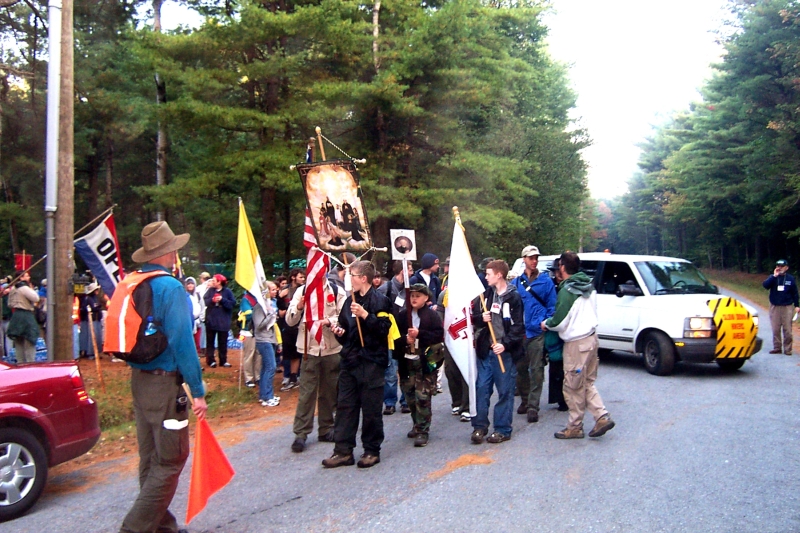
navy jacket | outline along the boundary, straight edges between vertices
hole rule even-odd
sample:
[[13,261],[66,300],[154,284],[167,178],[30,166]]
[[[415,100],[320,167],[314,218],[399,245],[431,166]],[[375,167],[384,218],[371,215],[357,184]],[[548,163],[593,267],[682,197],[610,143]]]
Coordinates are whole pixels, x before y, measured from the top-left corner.
[[[230,330],[232,311],[236,303],[233,293],[228,288],[224,288],[219,291],[211,289],[205,292],[204,299],[206,306],[206,317],[205,322],[208,329],[215,331],[226,331]],[[219,302],[215,303],[212,299],[215,294],[221,294],[222,298]]]
[[428,287],[431,290],[432,294],[430,301],[434,303],[438,301],[438,297],[442,290],[440,281],[438,277],[435,273],[431,273],[430,281],[427,285],[421,274],[421,269],[414,273],[414,274],[409,280],[409,284],[412,285],[419,283],[426,284]]
[[[769,300],[772,305],[781,306],[793,305],[795,307],[800,307],[800,300],[798,297],[798,290],[795,279],[790,273],[776,277],[771,274],[762,284],[765,289],[769,289]],[[783,290],[778,290],[778,286],[783,286]]]

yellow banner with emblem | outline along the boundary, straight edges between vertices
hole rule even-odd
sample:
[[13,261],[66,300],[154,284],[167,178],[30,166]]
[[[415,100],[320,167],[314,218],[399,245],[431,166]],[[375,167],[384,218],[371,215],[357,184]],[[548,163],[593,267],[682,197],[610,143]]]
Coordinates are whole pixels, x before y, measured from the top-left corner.
[[715,300],[707,302],[713,314],[713,318],[717,331],[716,358],[721,359],[738,359],[751,357],[755,349],[758,329],[749,311],[736,299],[729,297],[725,297]]

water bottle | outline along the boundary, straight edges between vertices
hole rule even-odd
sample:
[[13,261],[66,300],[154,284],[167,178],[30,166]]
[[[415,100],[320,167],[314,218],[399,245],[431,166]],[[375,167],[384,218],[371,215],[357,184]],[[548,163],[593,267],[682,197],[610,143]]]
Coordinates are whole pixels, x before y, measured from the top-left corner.
[[150,336],[156,333],[157,330],[153,322],[153,317],[148,315],[147,320],[147,324],[146,328],[144,332],[145,336]]

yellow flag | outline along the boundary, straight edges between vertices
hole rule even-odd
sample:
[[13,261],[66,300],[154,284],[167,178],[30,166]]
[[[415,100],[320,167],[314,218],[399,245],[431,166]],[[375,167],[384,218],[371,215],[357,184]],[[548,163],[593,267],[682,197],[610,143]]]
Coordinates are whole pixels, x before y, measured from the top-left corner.
[[266,287],[266,278],[262,263],[246,213],[243,203],[240,197],[239,202],[239,215],[237,249],[234,280],[253,295],[266,312],[267,307],[262,292]]

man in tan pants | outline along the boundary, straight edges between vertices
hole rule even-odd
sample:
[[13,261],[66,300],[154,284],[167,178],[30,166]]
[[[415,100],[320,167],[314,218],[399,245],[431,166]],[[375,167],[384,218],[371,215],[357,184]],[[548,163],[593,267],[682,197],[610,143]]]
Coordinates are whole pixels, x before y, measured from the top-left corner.
[[563,355],[565,375],[563,389],[565,400],[569,408],[569,418],[567,427],[553,435],[558,439],[567,439],[584,438],[583,423],[584,412],[587,408],[596,421],[594,428],[589,432],[589,437],[600,437],[616,425],[610,417],[594,384],[597,378],[598,364],[598,342],[596,332],[598,321],[596,309],[596,293],[591,280],[584,272],[579,272],[580,260],[576,253],[566,252],[560,256],[559,272],[563,280],[560,284],[554,316],[541,322],[542,330],[550,330],[557,331],[564,342]]

